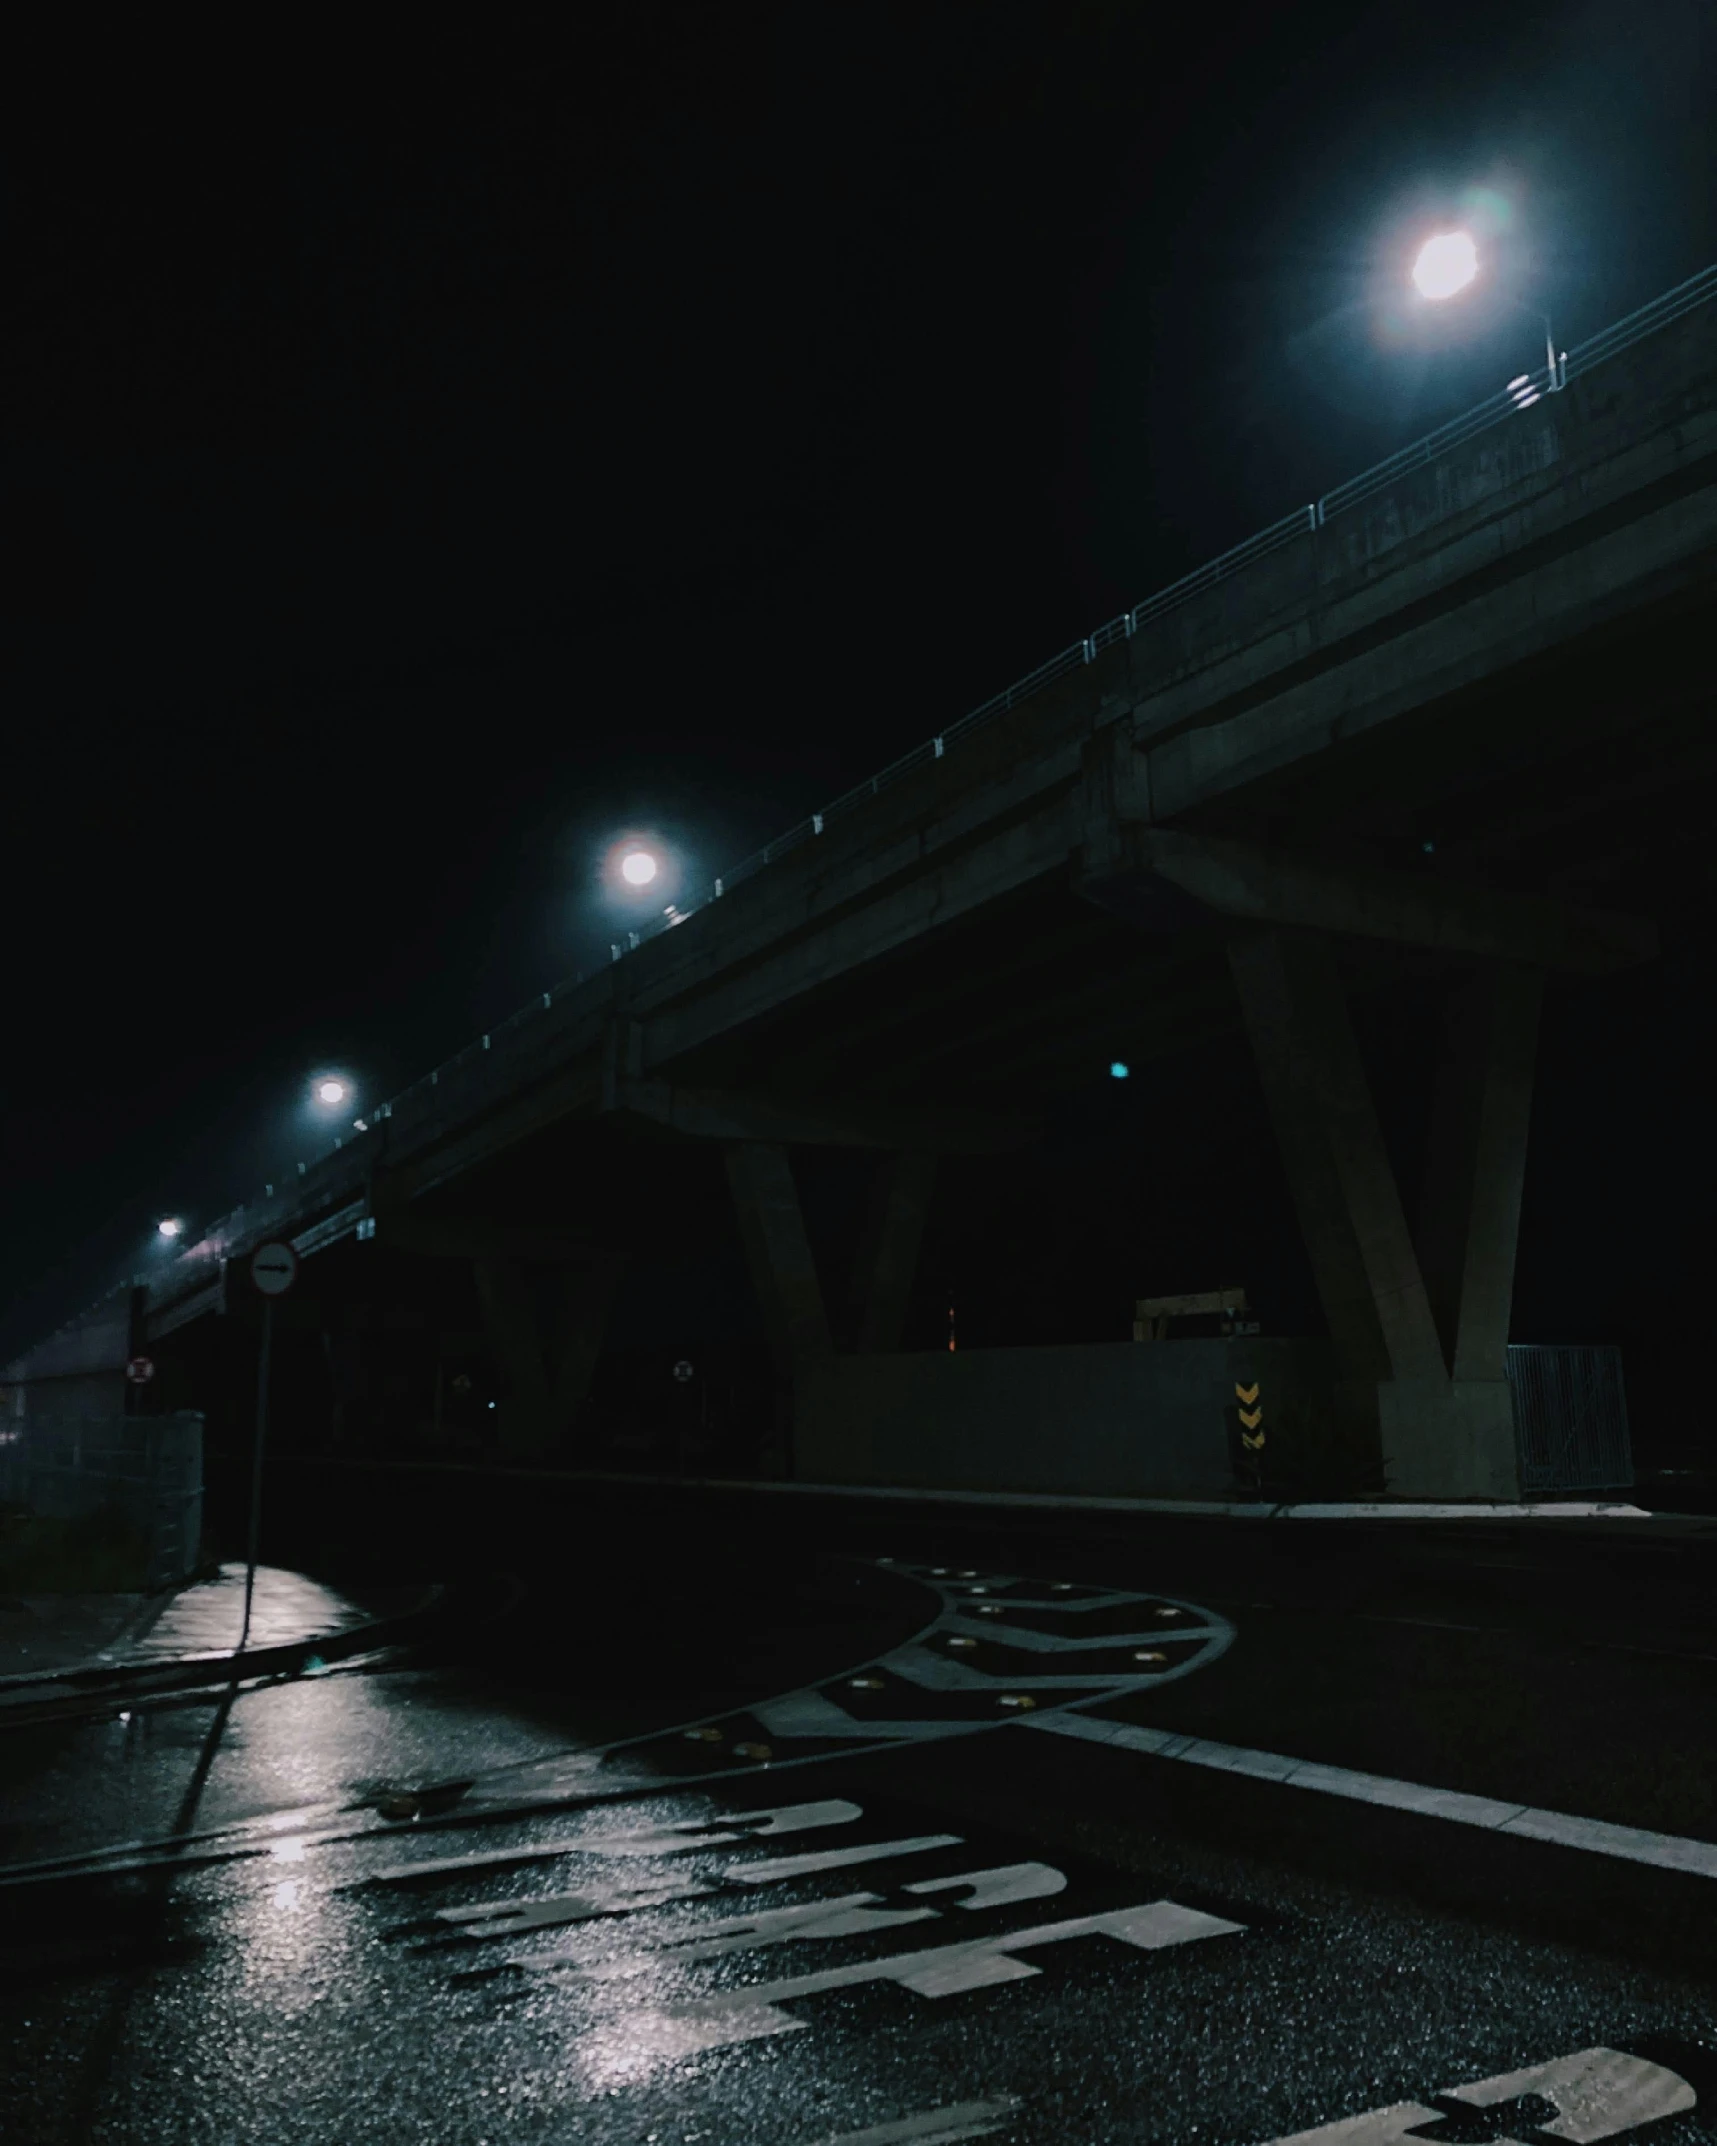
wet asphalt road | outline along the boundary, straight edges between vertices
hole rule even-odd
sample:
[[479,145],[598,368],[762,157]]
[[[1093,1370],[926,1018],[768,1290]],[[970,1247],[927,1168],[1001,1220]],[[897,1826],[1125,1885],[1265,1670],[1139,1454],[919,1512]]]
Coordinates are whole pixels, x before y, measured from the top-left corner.
[[[1505,1536],[1243,1550],[1193,1531],[999,1540],[926,1520],[771,1529],[747,1544],[707,1517],[646,1539],[624,1528],[478,1632],[375,1664],[0,1737],[0,2139],[28,2141],[626,2141],[1173,2140],[1252,2146],[1363,2118],[1326,2144],[1706,2138],[1717,2113],[1717,1879],[1232,1768],[1231,1748],[1706,1841],[1712,1838],[1710,1597],[1688,1545],[1524,1545]],[[1173,1738],[1179,1756],[1068,1730]]]

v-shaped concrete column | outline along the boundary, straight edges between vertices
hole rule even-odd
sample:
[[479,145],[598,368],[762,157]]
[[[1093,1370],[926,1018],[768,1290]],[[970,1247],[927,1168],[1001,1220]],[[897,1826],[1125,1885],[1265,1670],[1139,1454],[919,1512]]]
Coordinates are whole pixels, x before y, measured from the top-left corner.
[[[1453,1379],[1356,1043],[1329,940],[1318,934],[1272,929],[1231,943],[1230,964],[1337,1356],[1337,1410],[1362,1433],[1375,1424],[1388,1489],[1399,1494],[1442,1497],[1514,1497],[1518,1483],[1511,1404],[1503,1376]],[[1491,1144],[1474,1168],[1490,1167],[1503,1113],[1490,1112]],[[1487,1192],[1472,1191],[1466,1210],[1496,1204]],[[1471,1265],[1476,1302],[1481,1261]]]
[[935,1154],[902,1150],[886,1157],[878,1167],[854,1262],[849,1295],[847,1331],[856,1354],[883,1354],[899,1350],[937,1166]]
[[1504,1380],[1537,1041],[1544,983],[1542,971],[1487,963],[1462,980],[1447,1002],[1417,1240],[1430,1304],[1454,1380]]
[[773,1450],[765,1457],[770,1472],[784,1477],[792,1473],[791,1427],[794,1391],[807,1370],[826,1361],[833,1354],[829,1324],[786,1147],[766,1141],[737,1141],[726,1147],[726,1164],[743,1246],[763,1317],[775,1373],[776,1395]]
[[557,1269],[547,1305],[539,1305],[536,1272],[521,1258],[487,1257],[474,1260],[473,1271],[489,1337],[508,1379],[502,1419],[502,1449],[513,1457],[542,1456],[557,1450],[575,1430],[589,1390],[625,1261],[615,1255]]

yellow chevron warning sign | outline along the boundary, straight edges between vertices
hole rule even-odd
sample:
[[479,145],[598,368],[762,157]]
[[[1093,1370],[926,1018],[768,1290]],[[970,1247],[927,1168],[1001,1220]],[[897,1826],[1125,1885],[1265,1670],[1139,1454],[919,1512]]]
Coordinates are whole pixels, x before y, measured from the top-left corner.
[[1265,1441],[1260,1383],[1256,1381],[1249,1385],[1236,1381],[1234,1388],[1242,1446],[1253,1455],[1262,1451]]
[[1258,1403],[1260,1390],[1257,1383],[1247,1387],[1237,1382],[1234,1389],[1237,1400],[1243,1404],[1249,1405]]
[[1239,1419],[1243,1427],[1249,1431],[1256,1430],[1262,1422],[1262,1408],[1239,1409]]

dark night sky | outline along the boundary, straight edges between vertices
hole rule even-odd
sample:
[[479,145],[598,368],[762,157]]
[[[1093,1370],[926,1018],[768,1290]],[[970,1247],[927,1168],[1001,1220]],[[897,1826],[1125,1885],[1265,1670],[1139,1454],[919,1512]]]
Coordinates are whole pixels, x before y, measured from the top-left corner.
[[0,147],[0,649],[6,708],[5,1196],[0,1298],[14,1340],[135,1264],[157,1211],[218,1214],[310,1145],[293,1112],[311,1067],[336,1061],[386,1095],[606,942],[591,861],[611,830],[644,821],[680,840],[698,877],[720,868],[1096,623],[1531,363],[1531,323],[1502,314],[1439,351],[1395,345],[1379,327],[1379,275],[1408,231],[1487,183],[1517,208],[1509,271],[1573,342],[1717,255],[1711,151],[1717,32],[1702,0],[1603,0],[1564,6],[815,5],[569,12],[555,42],[301,56],[293,80],[261,51],[103,54],[105,73],[16,83]]

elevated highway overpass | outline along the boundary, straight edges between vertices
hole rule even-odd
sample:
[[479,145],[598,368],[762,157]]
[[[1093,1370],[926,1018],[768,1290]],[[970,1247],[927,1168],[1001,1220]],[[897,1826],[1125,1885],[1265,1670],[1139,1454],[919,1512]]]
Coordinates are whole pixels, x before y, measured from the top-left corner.
[[[893,1355],[938,1155],[1020,1150],[1103,1052],[1140,1062],[1230,1033],[1253,1053],[1330,1336],[1329,1410],[1397,1493],[1508,1496],[1518,1488],[1504,1367],[1540,1002],[1546,976],[1598,974],[1654,959],[1661,925],[1708,876],[1717,794],[1711,647],[1717,540],[1717,270],[1569,355],[1565,382],[1542,375],[1286,521],[1057,658],[1043,673],[802,828],[597,974],[549,993],[377,1113],[366,1130],[210,1229],[125,1302],[100,1308],[11,1367],[15,1393],[112,1371],[119,1320],[127,1347],[159,1344],[226,1310],[249,1250],[282,1235],[313,1261],[349,1239],[429,1262],[467,1262],[506,1384],[502,1441],[517,1455],[576,1449],[576,1426],[629,1242],[618,1191],[685,1146],[719,1150],[783,1397],[772,1465],[827,1467],[858,1406],[841,1365]],[[1390,982],[1435,995],[1444,1021],[1427,1197],[1410,1223],[1347,1009],[1352,996]],[[867,1149],[878,1159],[848,1307],[830,1307],[809,1250],[789,1153],[804,1146]]]

